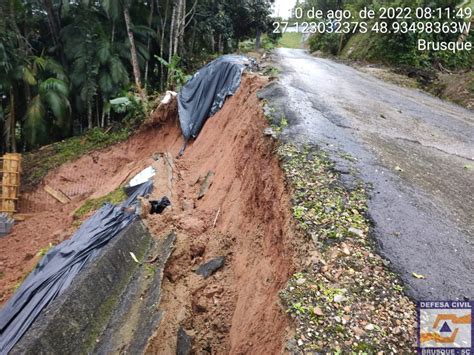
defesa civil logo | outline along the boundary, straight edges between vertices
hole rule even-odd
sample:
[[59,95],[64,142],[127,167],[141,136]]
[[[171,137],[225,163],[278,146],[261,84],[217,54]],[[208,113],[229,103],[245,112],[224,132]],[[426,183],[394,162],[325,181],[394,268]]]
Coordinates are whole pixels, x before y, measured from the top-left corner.
[[473,342],[473,306],[474,302],[466,301],[422,301],[418,303],[418,353],[428,355],[474,355]]

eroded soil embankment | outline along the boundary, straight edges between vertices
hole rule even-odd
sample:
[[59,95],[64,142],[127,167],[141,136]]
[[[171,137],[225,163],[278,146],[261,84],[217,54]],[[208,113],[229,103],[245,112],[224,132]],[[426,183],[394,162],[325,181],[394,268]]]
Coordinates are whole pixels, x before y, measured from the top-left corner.
[[[255,92],[266,82],[258,76],[244,75],[241,87],[235,95],[227,100],[222,110],[209,120],[195,142],[189,146],[181,159],[172,161],[183,143],[177,121],[168,120],[159,126],[148,127],[121,144],[87,155],[76,161],[64,165],[47,176],[44,182],[66,193],[72,200],[65,206],[45,197],[41,187],[26,197],[36,212],[33,217],[15,227],[15,232],[7,238],[0,240],[3,300],[7,299],[13,290],[13,285],[34,266],[38,250],[70,236],[73,230],[73,213],[87,198],[103,196],[118,187],[145,166],[154,165],[158,167],[153,198],[168,194],[173,206],[162,215],[148,216],[145,221],[155,238],[163,238],[171,229],[177,232],[177,246],[166,268],[160,309],[166,312],[161,325],[147,346],[148,353],[170,353],[175,351],[177,331],[181,326],[193,339],[193,349],[198,353],[279,353],[283,347],[287,318],[279,305],[278,291],[283,288],[292,270],[291,234],[288,198],[277,158],[273,154],[274,142],[261,134],[266,124]],[[225,266],[206,280],[193,271],[203,263],[217,256],[226,256]],[[204,188],[206,176],[213,176],[207,180],[209,187],[202,198],[198,198],[199,191]]]
[[[83,205],[87,199],[100,197],[105,195],[121,186],[142,169],[154,162],[152,156],[155,152],[164,150],[177,151],[182,144],[182,139],[177,122],[169,122],[164,130],[160,125],[139,132],[126,141],[108,148],[85,155],[50,172],[39,186],[32,191],[22,193],[20,204],[20,212],[30,214],[26,221],[17,223],[11,234],[0,239],[0,305],[6,302],[25,277],[35,266],[42,256],[52,245],[56,245],[72,235],[80,221],[75,221],[73,215],[74,211]],[[71,199],[65,206],[44,191],[45,184],[63,192]]]
[[[279,353],[282,348],[287,319],[279,306],[278,291],[284,287],[292,268],[290,246],[289,205],[278,161],[273,153],[273,142],[262,135],[266,122],[255,92],[264,84],[261,78],[245,76],[238,94],[228,100],[222,110],[208,121],[196,141],[187,149],[183,158],[175,162],[174,210],[164,216],[151,216],[146,220],[154,235],[165,235],[169,228],[176,228],[178,232],[178,244],[165,273],[166,278],[163,287],[162,308],[166,313],[159,331],[149,344],[148,353],[172,353],[176,344],[176,335],[180,324],[194,340],[193,349],[199,353],[207,351],[213,353]],[[225,267],[208,279],[204,279],[192,272],[199,264],[218,256],[226,256]],[[213,183],[203,199],[196,199],[207,172],[214,172]]]

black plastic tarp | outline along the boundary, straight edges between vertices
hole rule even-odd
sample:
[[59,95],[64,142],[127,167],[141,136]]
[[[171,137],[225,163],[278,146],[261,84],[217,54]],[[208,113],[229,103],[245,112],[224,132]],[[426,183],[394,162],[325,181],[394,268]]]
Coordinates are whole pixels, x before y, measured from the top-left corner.
[[178,107],[180,124],[184,138],[187,142],[191,138],[196,138],[207,119],[221,109],[226,98],[234,94],[240,86],[241,78],[244,68],[252,63],[247,57],[235,55],[225,55],[211,62],[202,68],[183,86],[178,95]]
[[63,242],[49,251],[43,258],[32,273],[28,276],[17,291],[0,312],[0,354],[7,354],[29,328],[41,311],[70,286],[74,278],[100,251],[109,241],[117,235],[139,216],[131,206],[138,206],[137,197],[149,194],[153,190],[153,185],[150,181],[136,187],[125,202],[117,206],[106,204],[84,223],[71,239]]

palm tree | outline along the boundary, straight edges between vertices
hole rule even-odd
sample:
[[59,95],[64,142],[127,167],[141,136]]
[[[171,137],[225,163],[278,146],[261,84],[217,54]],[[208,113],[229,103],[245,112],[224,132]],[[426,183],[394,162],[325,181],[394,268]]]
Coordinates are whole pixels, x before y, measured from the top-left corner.
[[[68,98],[69,94],[69,86],[67,78],[61,66],[51,58],[45,57],[34,57],[30,65],[24,68],[24,78],[30,85],[34,85],[34,89],[38,93],[30,100],[25,116],[24,136],[27,146],[32,147],[49,142],[55,136],[62,138],[69,136],[71,133],[71,106]],[[51,128],[56,132],[51,132]]]
[[146,94],[143,88],[142,88],[140,68],[138,59],[137,48],[134,34],[132,30],[132,23],[129,11],[131,4],[132,0],[124,0],[120,1],[110,0],[101,0],[100,2],[108,16],[115,22],[119,18],[119,13],[123,13],[123,16],[129,41],[130,47],[130,51],[131,61],[136,88],[139,94],[143,101],[146,101]]
[[[21,84],[23,68],[25,63],[26,49],[27,44],[20,32],[17,25],[14,11],[22,6],[14,1],[0,2],[0,11],[2,15],[0,22],[0,99],[1,97],[0,106],[2,106],[1,114],[3,123],[2,141],[4,142],[3,150],[17,152],[16,131],[17,122],[16,115],[18,86]],[[6,102],[4,110],[2,101]]]
[[[94,107],[98,118],[100,110],[104,118],[109,99],[116,94],[128,84],[129,80],[128,73],[123,61],[129,59],[130,54],[127,48],[123,43],[111,38],[100,17],[100,13],[93,9],[87,8],[79,8],[74,22],[63,28],[61,35],[63,38],[68,59],[72,62],[70,77],[74,88],[78,93],[75,106],[78,110],[87,112],[87,128],[94,127],[93,116]],[[102,102],[101,108],[96,104]]]

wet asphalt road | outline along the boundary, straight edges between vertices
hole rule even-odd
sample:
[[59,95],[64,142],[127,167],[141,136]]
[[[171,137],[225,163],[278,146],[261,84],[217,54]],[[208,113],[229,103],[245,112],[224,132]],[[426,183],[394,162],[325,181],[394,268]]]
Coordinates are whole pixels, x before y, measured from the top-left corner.
[[[314,58],[302,50],[280,49],[276,52],[274,60],[282,70],[278,89],[271,94],[270,101],[283,110],[290,124],[284,133],[285,139],[316,144],[331,154],[342,173],[347,173],[352,164],[358,171],[358,176],[373,187],[368,211],[374,223],[374,233],[381,251],[406,283],[409,295],[419,300],[448,300],[474,298],[474,112],[436,98],[417,90],[402,88],[382,81],[352,68],[327,59]],[[413,271],[427,278],[418,280],[412,276]],[[347,161],[347,153],[358,160],[351,163]]]

